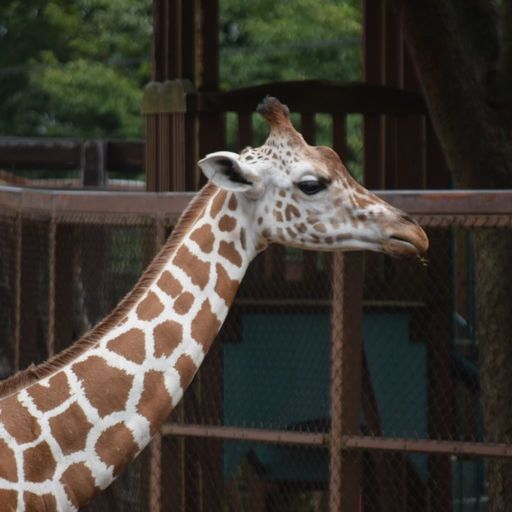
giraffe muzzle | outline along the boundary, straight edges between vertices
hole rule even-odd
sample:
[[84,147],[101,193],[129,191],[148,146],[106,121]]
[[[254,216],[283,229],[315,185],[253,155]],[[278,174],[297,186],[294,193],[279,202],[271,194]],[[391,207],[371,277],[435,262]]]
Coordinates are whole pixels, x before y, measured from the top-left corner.
[[395,257],[411,257],[418,256],[425,253],[428,249],[429,243],[427,235],[418,223],[406,214],[401,214],[398,220],[388,226],[387,232],[388,234],[383,243],[383,248],[386,253]]

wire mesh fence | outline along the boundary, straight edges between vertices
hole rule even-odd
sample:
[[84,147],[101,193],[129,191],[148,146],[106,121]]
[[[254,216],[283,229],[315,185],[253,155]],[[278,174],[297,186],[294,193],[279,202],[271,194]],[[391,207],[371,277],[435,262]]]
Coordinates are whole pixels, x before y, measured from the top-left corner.
[[[94,500],[87,510],[257,511],[434,510],[486,511],[488,456],[511,456],[504,439],[486,434],[481,397],[479,338],[476,303],[479,277],[475,270],[474,235],[490,228],[510,235],[512,215],[421,215],[417,217],[427,230],[431,244],[429,261],[395,260],[376,254],[333,255],[273,247],[253,261],[222,331],[188,391],[155,440],[114,484]],[[0,370],[3,378],[21,367],[40,362],[66,346],[106,315],[134,284],[174,225],[175,215],[164,218],[144,213],[72,213],[14,210],[0,204]]]

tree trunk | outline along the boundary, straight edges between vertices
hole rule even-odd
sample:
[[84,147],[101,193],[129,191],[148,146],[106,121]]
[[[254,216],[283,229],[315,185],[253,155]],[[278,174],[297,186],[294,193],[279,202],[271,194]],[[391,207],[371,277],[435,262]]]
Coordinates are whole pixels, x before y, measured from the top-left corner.
[[[496,48],[498,33],[495,13],[489,0],[393,0],[402,21],[406,39],[422,85],[432,120],[451,171],[455,186],[459,188],[510,188],[512,184],[512,135],[499,110],[501,98],[493,98],[493,92],[501,89],[491,82],[498,58]],[[512,442],[512,268],[512,229],[475,228],[474,247],[476,265],[478,334],[480,353],[481,385],[486,440],[492,442]],[[509,510],[512,500],[512,461],[508,459],[495,459],[488,462],[488,476],[489,512]]]
[[[477,308],[480,357],[481,395],[483,409],[486,441],[512,443],[512,437],[512,292],[512,233],[510,229],[492,229],[482,228],[475,231],[475,265],[477,284]],[[488,492],[490,500],[489,512],[501,512],[509,509],[512,502],[512,459],[491,459],[488,465]]]

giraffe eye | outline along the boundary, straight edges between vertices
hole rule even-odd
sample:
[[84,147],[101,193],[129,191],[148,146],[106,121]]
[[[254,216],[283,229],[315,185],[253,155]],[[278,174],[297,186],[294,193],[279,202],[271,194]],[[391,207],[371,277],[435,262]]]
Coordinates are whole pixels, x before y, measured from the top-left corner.
[[316,180],[306,180],[298,183],[297,186],[301,191],[307,195],[314,195],[327,188],[327,184],[325,182]]

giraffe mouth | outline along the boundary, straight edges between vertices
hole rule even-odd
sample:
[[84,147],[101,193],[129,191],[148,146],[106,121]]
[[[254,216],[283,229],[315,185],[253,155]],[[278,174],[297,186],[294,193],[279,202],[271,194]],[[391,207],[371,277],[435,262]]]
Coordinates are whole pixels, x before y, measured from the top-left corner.
[[414,236],[408,237],[400,235],[392,235],[385,241],[383,245],[385,252],[394,257],[412,257],[419,256],[428,250],[428,240],[422,229],[421,232]]

